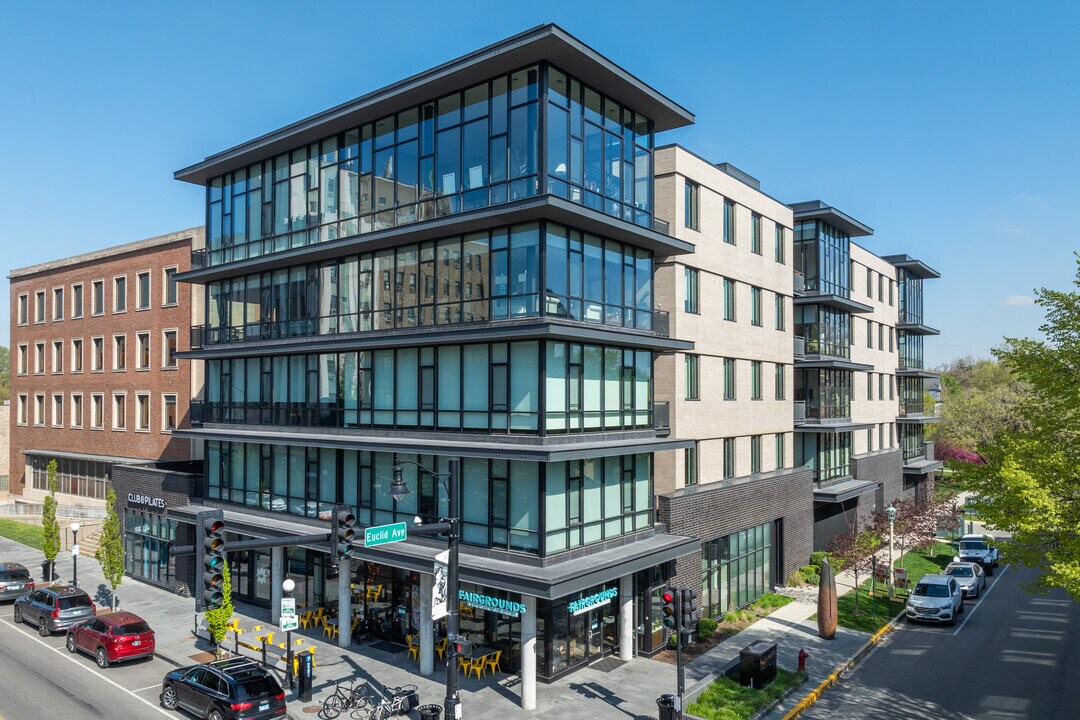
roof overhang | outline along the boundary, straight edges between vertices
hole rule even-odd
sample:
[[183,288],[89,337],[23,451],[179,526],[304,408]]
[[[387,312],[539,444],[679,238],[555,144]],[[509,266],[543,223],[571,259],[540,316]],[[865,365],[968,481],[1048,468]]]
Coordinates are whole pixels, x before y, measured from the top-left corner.
[[842,310],[851,313],[870,313],[874,311],[872,307],[839,295],[824,293],[804,293],[794,295],[793,301],[795,305],[822,305]]
[[408,108],[540,61],[549,61],[590,86],[651,119],[657,133],[694,123],[694,115],[557,26],[549,24],[539,26],[372,92],[211,156],[200,162],[175,172],[175,179],[204,185],[210,178]]
[[815,487],[813,491],[813,498],[815,502],[839,503],[876,491],[879,484],[875,481],[869,481],[854,479],[848,479],[823,487]]
[[798,424],[794,428],[795,432],[810,433],[828,433],[847,432],[871,428],[875,425],[871,423],[861,423],[853,422],[849,419],[843,419],[841,420],[832,420],[821,422]]
[[910,461],[906,461],[903,467],[903,474],[908,475],[924,475],[944,467],[943,461],[929,460],[921,458]]
[[941,420],[940,416],[920,414],[910,415],[897,416],[895,420],[899,423],[914,424],[925,424],[937,422]]
[[807,355],[802,358],[795,358],[795,369],[808,369],[812,368],[835,369],[858,371],[870,371],[874,370],[875,366],[871,364],[858,363],[844,359],[818,355]]
[[905,254],[897,254],[899,255],[882,256],[882,259],[896,267],[904,270],[911,274],[924,279],[936,279],[941,277],[940,273],[924,263]]
[[874,234],[873,229],[839,210],[818,200],[788,204],[793,212],[795,222],[814,219],[824,220],[834,227],[847,233],[852,237],[865,236]]
[[921,323],[899,323],[895,326],[897,330],[918,335],[940,335],[940,330],[931,327]]
[[922,369],[908,368],[898,368],[895,374],[899,377],[912,377],[934,379],[940,378],[940,373],[933,372]]
[[135,465],[147,465],[156,463],[156,459],[137,458],[122,456],[114,456],[75,452],[33,448],[20,451],[25,455],[99,462],[112,464]]

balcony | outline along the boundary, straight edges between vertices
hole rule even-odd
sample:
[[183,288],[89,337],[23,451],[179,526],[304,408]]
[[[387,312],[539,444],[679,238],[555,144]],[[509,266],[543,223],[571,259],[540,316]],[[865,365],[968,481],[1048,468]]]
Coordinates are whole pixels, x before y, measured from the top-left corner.
[[805,278],[802,272],[797,271],[793,271],[793,290],[795,295],[801,295],[806,292],[805,283]]
[[805,338],[801,336],[794,336],[794,343],[793,352],[794,358],[800,359],[805,358]]
[[794,401],[793,405],[794,413],[794,422],[796,425],[806,423],[806,401]]

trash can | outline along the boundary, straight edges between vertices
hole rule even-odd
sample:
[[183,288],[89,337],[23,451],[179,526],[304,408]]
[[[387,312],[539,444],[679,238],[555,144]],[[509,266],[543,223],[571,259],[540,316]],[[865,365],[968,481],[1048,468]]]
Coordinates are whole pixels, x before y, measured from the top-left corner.
[[658,708],[658,720],[677,720],[676,696],[672,694],[662,694],[656,701]]
[[433,704],[418,706],[417,710],[419,714],[420,720],[439,720],[442,710],[441,706]]
[[756,688],[762,687],[776,678],[776,643],[761,640],[744,647],[740,652],[739,681],[741,685]]

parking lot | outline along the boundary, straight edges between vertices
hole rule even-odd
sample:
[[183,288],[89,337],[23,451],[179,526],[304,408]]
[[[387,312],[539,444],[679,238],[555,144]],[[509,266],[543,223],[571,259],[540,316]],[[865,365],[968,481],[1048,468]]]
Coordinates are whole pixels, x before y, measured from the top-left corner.
[[964,611],[958,618],[954,628],[944,624],[917,621],[913,621],[904,617],[897,625],[897,629],[902,632],[925,633],[948,635],[956,635],[963,631],[978,613],[985,603],[994,602],[993,591],[1000,580],[1009,570],[1009,566],[1002,565],[994,570],[994,575],[986,577],[986,587],[980,593],[978,598],[964,598]]

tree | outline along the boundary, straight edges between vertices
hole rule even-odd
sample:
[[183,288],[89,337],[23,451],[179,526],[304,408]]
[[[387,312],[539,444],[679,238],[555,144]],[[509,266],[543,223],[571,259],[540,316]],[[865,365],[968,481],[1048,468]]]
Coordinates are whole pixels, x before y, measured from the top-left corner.
[[0,404],[9,399],[10,395],[10,360],[9,349],[4,346],[0,346]]
[[[42,506],[42,524],[44,532],[43,543],[43,551],[46,559],[50,564],[54,563],[60,549],[60,537],[59,526],[56,516],[57,502],[55,498],[58,472],[56,459],[51,459],[47,465],[46,471],[49,494],[44,498]],[[51,581],[51,576],[45,579]]]
[[222,590],[223,600],[220,607],[207,610],[205,614],[210,634],[216,645],[220,646],[225,638],[228,626],[231,621],[234,610],[231,600],[231,577],[228,561],[223,563],[222,575],[223,579]]
[[[1039,579],[1028,588],[1040,592],[1062,587],[1080,602],[1080,464],[1080,293],[1042,289],[1035,292],[1037,304],[1045,309],[1045,320],[1040,329],[1046,340],[1007,338],[1005,345],[993,351],[999,362],[1027,386],[1027,394],[1016,404],[1020,422],[1007,427],[975,448],[986,464],[958,467],[958,479],[974,496],[974,508],[988,525],[1011,533],[1011,538],[1001,544],[1009,559],[1039,570]],[[1080,255],[1076,255],[1077,270],[1073,285],[1080,290]]]
[[116,604],[115,590],[121,584],[125,569],[124,546],[119,517],[116,511],[117,499],[114,491],[111,487],[107,492],[106,503],[106,515],[99,539],[99,543],[95,556],[100,565],[106,580],[110,585],[112,592],[111,607],[115,612]]
[[[945,367],[941,380],[942,388],[941,420],[927,428],[927,439],[933,441],[946,453],[953,449],[975,452],[976,448],[990,441],[1002,431],[1022,425],[1023,420],[1018,413],[1018,404],[1026,394],[1026,384],[1005,365],[993,359],[975,359],[967,357],[955,360]],[[932,412],[933,404],[927,410]]]
[[872,572],[874,562],[872,558],[881,545],[881,541],[875,532],[870,530],[858,531],[858,520],[850,533],[843,533],[832,535],[829,545],[832,549],[829,555],[835,560],[834,564],[838,571],[846,571],[851,573],[854,580],[855,604],[854,613],[859,614],[858,604],[859,596],[860,575],[865,573]]
[[[925,510],[917,500],[912,498],[893,501],[892,505],[896,510],[892,531],[895,559],[899,560],[898,565],[903,568],[903,556],[907,549],[917,546],[922,534],[922,515]],[[888,549],[889,535],[890,529],[887,514],[884,509],[872,511],[870,518],[870,529],[879,539],[882,546]]]

